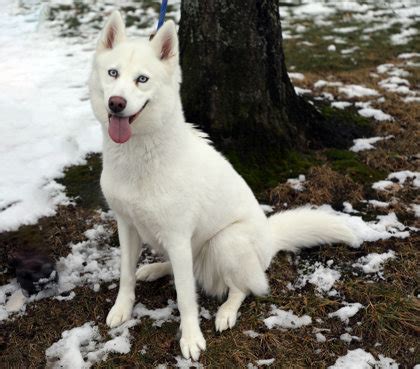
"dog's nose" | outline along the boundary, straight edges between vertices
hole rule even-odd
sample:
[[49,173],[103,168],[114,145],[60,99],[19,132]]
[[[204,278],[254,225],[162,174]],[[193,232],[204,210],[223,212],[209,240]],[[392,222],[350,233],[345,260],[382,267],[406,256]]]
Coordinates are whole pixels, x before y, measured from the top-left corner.
[[115,113],[119,113],[124,110],[127,104],[127,102],[123,97],[117,96],[113,96],[109,98],[108,105],[111,111]]

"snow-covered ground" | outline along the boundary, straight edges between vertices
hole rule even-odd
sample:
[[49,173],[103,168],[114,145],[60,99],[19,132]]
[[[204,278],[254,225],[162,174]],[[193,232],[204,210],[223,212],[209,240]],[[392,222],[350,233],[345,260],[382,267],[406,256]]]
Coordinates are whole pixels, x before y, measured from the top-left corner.
[[58,204],[68,202],[60,185],[53,179],[61,176],[65,167],[82,163],[87,153],[100,151],[102,138],[100,129],[91,112],[88,97],[87,82],[91,56],[94,45],[93,40],[79,43],[69,39],[58,39],[40,24],[40,6],[35,6],[28,12],[18,11],[15,1],[2,1],[0,8],[0,85],[0,109],[3,113],[1,118],[0,153],[1,158],[0,175],[0,231],[15,230],[19,225],[34,223],[42,216],[53,215]]

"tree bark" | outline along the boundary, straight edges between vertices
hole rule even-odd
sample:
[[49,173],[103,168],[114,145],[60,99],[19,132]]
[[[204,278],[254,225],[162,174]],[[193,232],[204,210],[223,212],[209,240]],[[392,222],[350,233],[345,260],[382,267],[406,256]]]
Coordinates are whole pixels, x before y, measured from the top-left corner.
[[287,148],[301,141],[304,129],[309,120],[313,119],[315,110],[297,96],[287,74],[282,44],[282,33],[279,12],[278,0],[183,0],[181,5],[180,40],[181,63],[183,71],[182,98],[187,121],[195,123],[208,133],[219,148],[224,149],[248,147],[260,150],[264,147],[280,147]]

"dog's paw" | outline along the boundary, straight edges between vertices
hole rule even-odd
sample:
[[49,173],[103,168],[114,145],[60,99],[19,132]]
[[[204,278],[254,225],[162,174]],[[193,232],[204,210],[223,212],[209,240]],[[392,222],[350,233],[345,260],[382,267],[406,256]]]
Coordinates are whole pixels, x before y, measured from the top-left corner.
[[200,352],[206,350],[206,342],[199,328],[198,330],[193,330],[196,332],[186,332],[182,334],[180,341],[180,346],[182,354],[185,359],[191,359],[195,361],[199,360]]
[[147,264],[142,266],[137,269],[136,274],[136,279],[142,281],[146,281],[151,282],[156,280],[168,274],[169,274],[168,269],[166,263],[155,263],[151,264]]
[[237,310],[233,309],[226,305],[221,305],[216,315],[215,321],[215,325],[216,331],[221,332],[229,328],[231,328],[235,325],[237,317]]
[[107,325],[111,328],[113,328],[120,325],[131,318],[132,312],[132,305],[134,304],[126,303],[120,303],[116,302],[108,314],[106,321]]

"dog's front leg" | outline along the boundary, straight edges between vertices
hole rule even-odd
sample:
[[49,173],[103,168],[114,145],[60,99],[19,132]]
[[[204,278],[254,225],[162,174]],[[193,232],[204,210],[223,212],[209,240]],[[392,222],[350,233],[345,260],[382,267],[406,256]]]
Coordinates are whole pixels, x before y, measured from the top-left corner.
[[106,321],[108,326],[112,328],[121,324],[130,319],[135,299],[135,286],[136,278],[135,273],[141,246],[140,238],[136,229],[119,217],[117,217],[118,231],[121,253],[120,285],[118,295],[115,303],[108,315]]
[[193,272],[193,262],[191,244],[189,240],[181,240],[173,240],[165,247],[167,251],[172,267],[176,287],[178,308],[180,313],[181,321],[180,327],[181,333],[180,345],[183,356],[187,359],[191,358],[194,360],[198,360],[201,350],[205,350],[206,343],[199,326],[198,309],[196,298],[195,283]]

